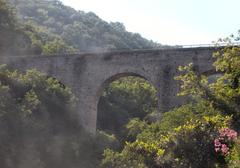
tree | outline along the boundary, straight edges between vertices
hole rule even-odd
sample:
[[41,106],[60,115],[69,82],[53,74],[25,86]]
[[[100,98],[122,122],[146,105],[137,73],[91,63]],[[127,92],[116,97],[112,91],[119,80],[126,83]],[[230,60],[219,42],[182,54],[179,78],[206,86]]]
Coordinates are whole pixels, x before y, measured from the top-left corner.
[[9,6],[5,0],[1,0],[0,3],[0,14],[1,12],[0,19],[0,30],[15,29],[15,23],[16,19],[14,14],[13,9],[11,6]]
[[232,46],[230,42],[229,46],[228,46],[220,50],[213,55],[216,59],[214,65],[217,72],[221,72],[223,74],[217,80],[217,81],[209,84],[206,76],[201,75],[194,71],[192,64],[184,67],[180,67],[180,71],[186,72],[175,79],[182,80],[182,83],[180,95],[184,96],[187,95],[199,100],[200,99],[205,100],[209,106],[212,106],[223,114],[226,115],[233,115],[233,124],[236,129],[239,130],[240,116],[240,94],[239,90],[240,86],[240,69],[238,65],[240,64],[240,47],[236,46]]
[[5,64],[0,67],[0,155],[0,165],[5,168],[26,167],[42,168],[43,167],[56,167],[60,168],[71,167],[82,167],[95,168],[99,164],[100,158],[104,148],[116,146],[115,137],[106,134],[102,132],[98,132],[95,136],[90,135],[83,130],[79,124],[78,118],[75,107],[76,102],[76,98],[72,92],[71,89],[61,83],[56,79],[48,76],[35,70],[27,70],[25,73],[14,70],[10,70]]
[[67,54],[76,53],[76,49],[75,49],[72,47],[67,45],[63,40],[59,39],[55,39],[54,41],[47,42],[43,47],[43,54],[58,54],[63,53]]

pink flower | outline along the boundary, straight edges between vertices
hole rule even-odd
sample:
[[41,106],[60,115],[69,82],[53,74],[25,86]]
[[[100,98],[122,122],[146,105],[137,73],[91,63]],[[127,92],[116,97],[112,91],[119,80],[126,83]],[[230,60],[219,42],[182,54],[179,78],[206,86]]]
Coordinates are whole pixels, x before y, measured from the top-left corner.
[[220,135],[220,137],[223,137],[221,138],[225,137],[229,140],[233,140],[237,139],[237,132],[231,129],[227,128],[223,129],[219,131]]
[[219,147],[215,147],[215,151],[217,152],[221,150],[220,149]]
[[229,149],[226,144],[222,144],[221,150],[224,155],[227,155],[229,150]]
[[223,128],[225,129],[219,130],[219,135],[214,141],[215,152],[219,152],[223,155],[226,156],[229,152],[229,145],[231,148],[231,142],[236,139],[237,139],[237,132],[233,130],[228,128]]
[[221,145],[221,141],[220,143],[219,139],[215,139],[214,142],[215,147],[220,147]]

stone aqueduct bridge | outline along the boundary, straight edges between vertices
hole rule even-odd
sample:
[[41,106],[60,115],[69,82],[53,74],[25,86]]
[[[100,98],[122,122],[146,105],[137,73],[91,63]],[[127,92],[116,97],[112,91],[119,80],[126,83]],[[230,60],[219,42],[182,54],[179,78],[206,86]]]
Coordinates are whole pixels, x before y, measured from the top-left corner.
[[186,98],[176,97],[179,90],[179,83],[174,80],[174,76],[178,75],[178,67],[192,62],[197,70],[201,73],[208,72],[213,69],[212,64],[213,63],[212,54],[215,48],[210,47],[198,48],[183,48],[159,50],[144,50],[122,51],[99,53],[87,53],[71,55],[41,56],[11,57],[4,57],[0,59],[0,64],[6,63],[11,67],[21,70],[25,70],[30,68],[34,68],[58,79],[64,84],[71,87],[76,96],[79,98],[78,107],[78,112],[79,122],[90,132],[94,133],[96,129],[98,100],[103,91],[104,87],[112,81],[124,76],[138,76],[144,78],[154,85],[158,92],[159,112],[164,112],[182,104]]

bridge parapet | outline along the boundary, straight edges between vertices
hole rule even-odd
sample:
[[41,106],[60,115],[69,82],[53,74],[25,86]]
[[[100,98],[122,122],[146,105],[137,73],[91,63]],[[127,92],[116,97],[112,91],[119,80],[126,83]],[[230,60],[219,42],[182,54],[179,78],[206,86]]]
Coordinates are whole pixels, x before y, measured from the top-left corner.
[[230,46],[240,46],[240,42],[234,42],[232,43],[219,43],[203,44],[197,44],[181,45],[176,45],[172,47],[174,48],[211,48],[209,47],[216,48],[220,48]]

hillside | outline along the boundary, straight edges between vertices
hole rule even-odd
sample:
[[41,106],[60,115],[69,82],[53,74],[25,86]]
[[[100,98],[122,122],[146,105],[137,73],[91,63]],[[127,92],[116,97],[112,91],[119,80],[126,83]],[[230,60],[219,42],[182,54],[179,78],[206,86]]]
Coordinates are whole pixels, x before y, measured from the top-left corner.
[[[31,26],[31,31],[28,30],[35,47],[37,47],[38,53],[73,52],[85,51],[86,50],[90,51],[122,49],[138,49],[155,48],[164,47],[159,44],[155,43],[144,38],[138,33],[132,33],[127,31],[122,23],[114,22],[109,23],[101,19],[95,14],[91,12],[86,13],[82,11],[77,11],[70,7],[64,5],[58,0],[17,0],[19,1],[10,0],[16,8],[19,19],[26,25]],[[61,48],[62,50],[56,52],[56,48]],[[65,50],[60,46],[66,46]]]

